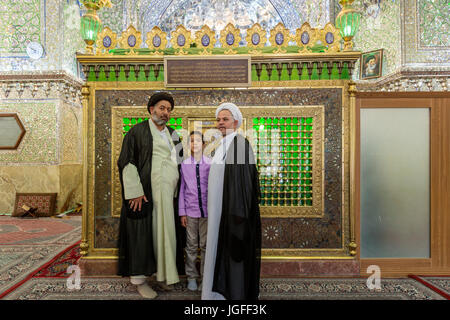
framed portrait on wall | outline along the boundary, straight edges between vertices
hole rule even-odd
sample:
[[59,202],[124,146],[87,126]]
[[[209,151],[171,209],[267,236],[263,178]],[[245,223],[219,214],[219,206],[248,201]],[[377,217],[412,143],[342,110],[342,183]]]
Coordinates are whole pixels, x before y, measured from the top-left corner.
[[377,78],[381,77],[382,73],[383,49],[378,49],[370,52],[362,53],[360,63],[360,80],[368,79]]

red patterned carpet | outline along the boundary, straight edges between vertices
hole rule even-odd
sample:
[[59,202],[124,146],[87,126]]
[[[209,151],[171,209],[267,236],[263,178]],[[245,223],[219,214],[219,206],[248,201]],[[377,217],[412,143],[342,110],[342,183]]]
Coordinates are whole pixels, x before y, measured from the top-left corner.
[[59,254],[54,258],[42,267],[32,276],[36,278],[49,277],[55,277],[66,278],[70,275],[66,273],[69,266],[77,264],[81,256],[80,251],[79,242],[69,247]]
[[80,256],[79,249],[79,245],[81,241],[78,242],[70,246],[59,253],[52,259],[34,271],[29,274],[24,278],[3,292],[0,292],[0,299],[5,297],[28,281],[33,278],[40,278],[44,277],[59,278],[65,278],[70,275],[64,275],[68,267],[73,264],[77,263]]
[[73,220],[81,218],[75,217],[68,219],[44,218],[27,219],[11,217],[1,217],[0,222],[0,245],[36,244],[51,243],[58,240],[62,236],[66,237],[71,231],[75,231],[80,235],[80,223]]
[[418,281],[435,292],[439,294],[448,300],[450,300],[450,276],[427,276],[413,275],[409,275],[409,277],[413,279]]
[[47,276],[51,277],[53,276],[60,277],[67,268],[65,264],[75,264],[77,260],[77,254],[76,249],[79,245],[81,237],[81,216],[72,216],[61,219],[45,217],[46,218],[26,219],[11,217],[0,217],[0,299],[5,298],[35,276],[36,275],[43,277]]

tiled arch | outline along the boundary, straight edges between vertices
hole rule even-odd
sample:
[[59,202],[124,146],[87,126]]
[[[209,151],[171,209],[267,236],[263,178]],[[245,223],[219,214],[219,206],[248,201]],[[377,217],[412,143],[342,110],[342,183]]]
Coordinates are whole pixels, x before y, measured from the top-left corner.
[[[140,7],[142,10],[140,14],[139,21],[141,21],[140,29],[144,34],[152,28],[155,24],[159,25],[164,18],[164,14],[170,6],[182,7],[186,1],[162,0],[158,0],[154,1],[150,0],[142,0]],[[273,6],[280,18],[288,29],[295,29],[301,26],[301,19],[291,1],[285,0],[268,0]],[[132,2],[136,0],[127,0]]]

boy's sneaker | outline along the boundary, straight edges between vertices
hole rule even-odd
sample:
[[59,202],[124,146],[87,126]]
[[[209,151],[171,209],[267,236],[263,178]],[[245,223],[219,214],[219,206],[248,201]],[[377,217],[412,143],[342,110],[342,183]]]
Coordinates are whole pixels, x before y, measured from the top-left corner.
[[196,291],[198,289],[197,284],[195,279],[189,279],[188,282],[187,288],[192,291]]

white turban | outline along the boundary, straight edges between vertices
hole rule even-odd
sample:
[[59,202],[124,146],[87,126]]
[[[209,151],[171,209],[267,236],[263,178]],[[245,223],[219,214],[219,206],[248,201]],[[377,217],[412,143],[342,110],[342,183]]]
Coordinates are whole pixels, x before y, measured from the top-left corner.
[[217,119],[217,117],[220,111],[225,110],[229,110],[231,113],[235,121],[236,119],[238,122],[236,129],[237,129],[241,126],[242,122],[243,119],[242,114],[238,107],[235,104],[231,103],[222,103],[216,110],[215,115]]

